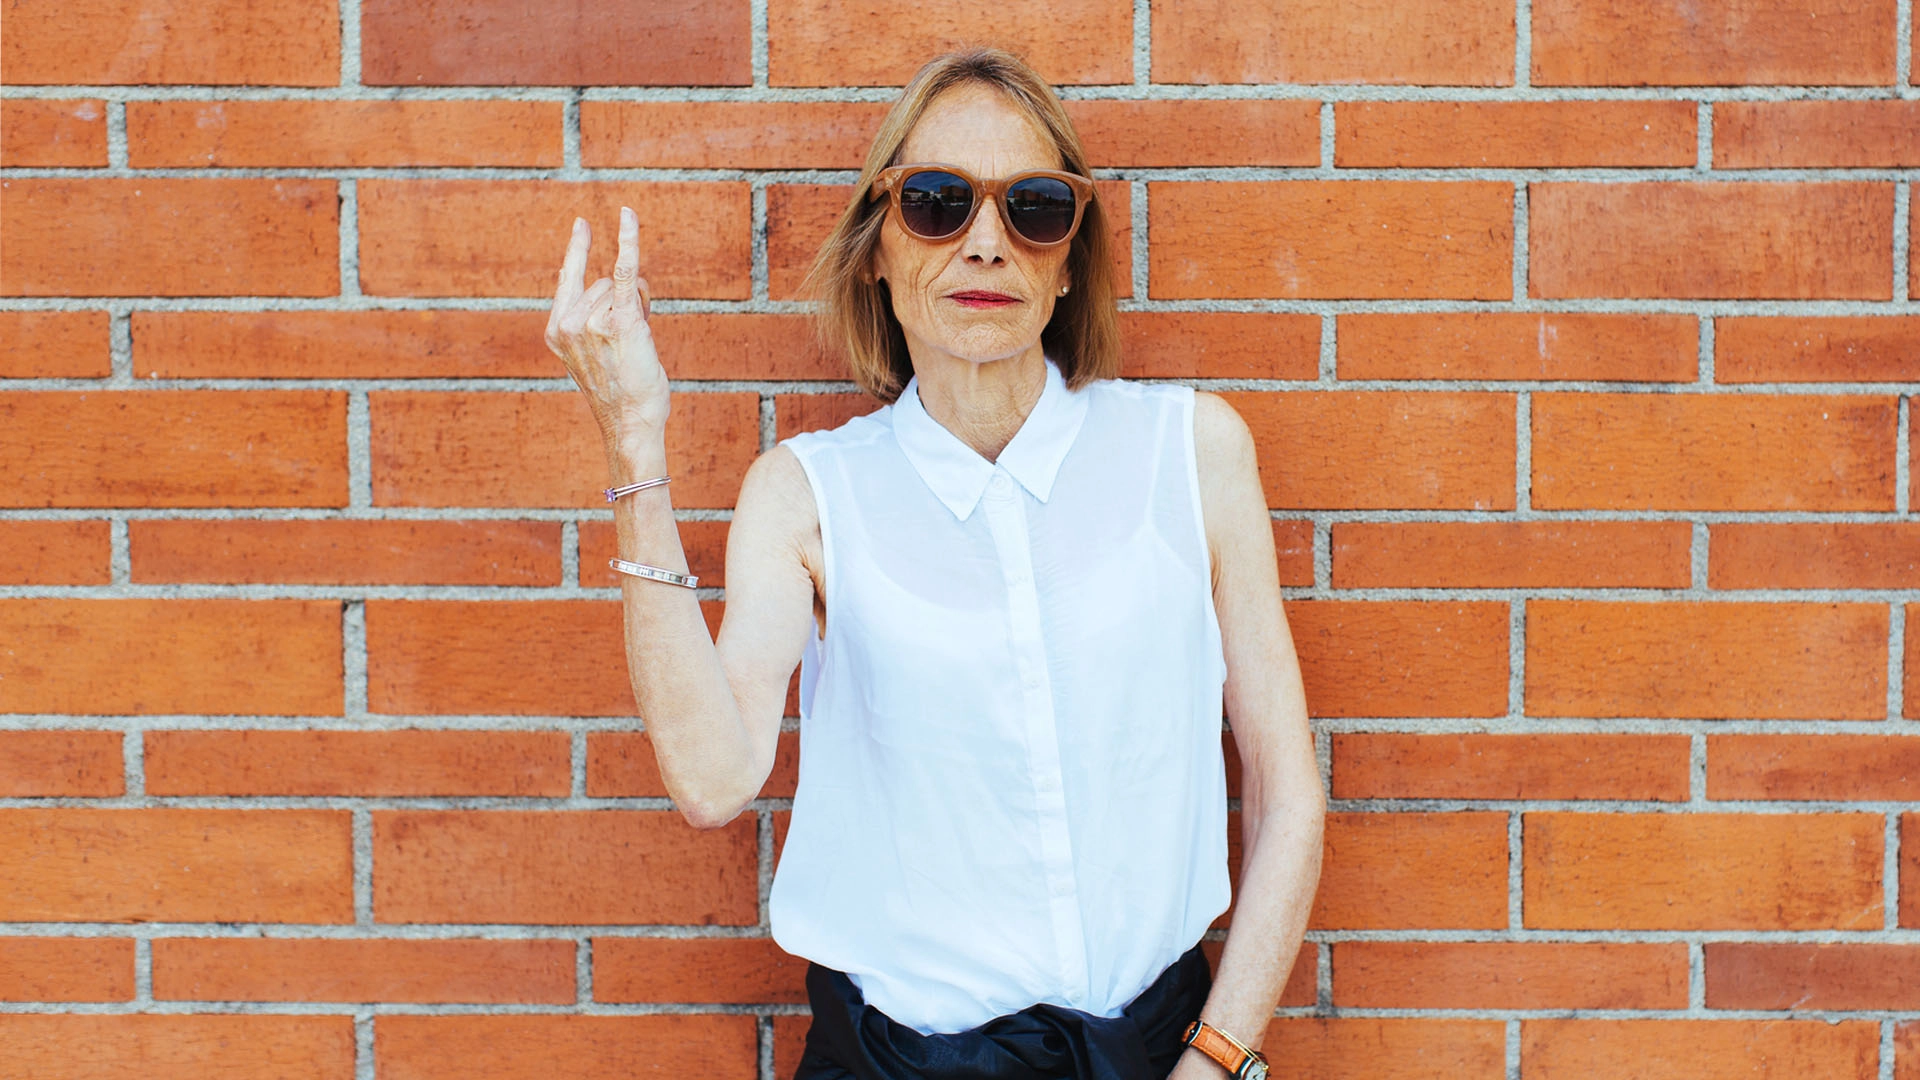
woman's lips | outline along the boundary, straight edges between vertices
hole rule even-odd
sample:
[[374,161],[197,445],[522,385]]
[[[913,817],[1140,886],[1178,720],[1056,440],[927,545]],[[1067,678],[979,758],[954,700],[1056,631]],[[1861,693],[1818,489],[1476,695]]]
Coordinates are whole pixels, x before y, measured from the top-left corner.
[[1007,295],[988,291],[971,290],[949,294],[949,298],[965,306],[972,308],[994,308],[1008,306],[1019,302],[1015,298]]

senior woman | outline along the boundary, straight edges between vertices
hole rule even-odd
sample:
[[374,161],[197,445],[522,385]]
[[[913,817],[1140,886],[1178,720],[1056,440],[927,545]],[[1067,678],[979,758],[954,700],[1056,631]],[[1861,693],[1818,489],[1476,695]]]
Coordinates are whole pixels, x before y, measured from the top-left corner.
[[[773,939],[807,965],[811,1022],[797,1080],[964,1077],[1209,1080],[1266,1073],[1258,1048],[1301,940],[1318,878],[1324,805],[1295,654],[1284,618],[1270,524],[1248,428],[1221,398],[1186,387],[1121,380],[1107,222],[1078,139],[1056,95],[1031,69],[1004,51],[974,50],[937,57],[918,72],[883,121],[846,209],[813,270],[824,327],[858,384],[887,405],[832,430],[788,437],[752,464],[736,503],[726,554],[727,606],[716,644],[691,591],[665,479],[669,383],[649,331],[635,215],[623,207],[614,277],[582,287],[589,229],[576,220],[546,337],[593,405],[612,472],[629,671],[668,792],[696,827],[728,823],[759,793],[772,768],[788,679],[801,666],[800,766],[791,824],[769,897]],[[1198,943],[1230,900],[1221,719],[1224,708],[1243,764],[1243,862],[1238,903],[1215,977]]]

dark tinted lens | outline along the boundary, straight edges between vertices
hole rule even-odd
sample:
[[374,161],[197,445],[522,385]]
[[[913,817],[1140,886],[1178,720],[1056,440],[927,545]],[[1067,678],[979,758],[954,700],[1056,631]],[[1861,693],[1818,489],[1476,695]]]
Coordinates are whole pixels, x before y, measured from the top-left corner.
[[951,173],[936,171],[924,171],[910,176],[900,185],[898,202],[903,225],[911,232],[924,238],[939,239],[956,232],[967,219],[974,197],[971,187],[964,179]]
[[1044,177],[1030,177],[1015,184],[1008,190],[1006,198],[1010,222],[1019,233],[1032,242],[1044,244],[1058,242],[1067,236],[1074,223],[1075,201],[1073,190],[1062,180]]

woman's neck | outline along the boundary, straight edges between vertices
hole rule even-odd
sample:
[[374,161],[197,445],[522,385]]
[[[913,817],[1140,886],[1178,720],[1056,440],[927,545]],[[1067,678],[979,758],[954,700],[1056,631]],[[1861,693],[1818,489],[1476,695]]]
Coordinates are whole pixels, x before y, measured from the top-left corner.
[[978,362],[942,353],[913,359],[920,401],[928,415],[990,462],[995,460],[1016,434],[1040,398],[1046,383],[1046,361],[1038,342],[1027,352],[995,361]]

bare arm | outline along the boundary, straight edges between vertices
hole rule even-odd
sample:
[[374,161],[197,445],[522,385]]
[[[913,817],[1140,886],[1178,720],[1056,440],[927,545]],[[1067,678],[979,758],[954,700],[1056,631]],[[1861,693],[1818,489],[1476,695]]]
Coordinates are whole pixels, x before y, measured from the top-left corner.
[[[698,827],[716,827],[730,821],[760,790],[772,768],[786,686],[811,631],[818,525],[806,476],[790,450],[778,448],[756,460],[746,475],[728,536],[726,610],[716,646],[692,590],[623,575],[622,590],[627,664],[637,703],[652,741],[667,791],[684,816]],[[623,207],[615,276],[582,288],[590,234],[585,221],[575,221],[545,339],[589,399],[606,443],[611,481],[615,485],[666,474],[665,427],[670,408],[667,377],[656,354],[649,325],[646,282],[638,276],[638,222],[632,211]],[[619,557],[684,573],[687,569],[667,484],[622,497],[613,505]]]

